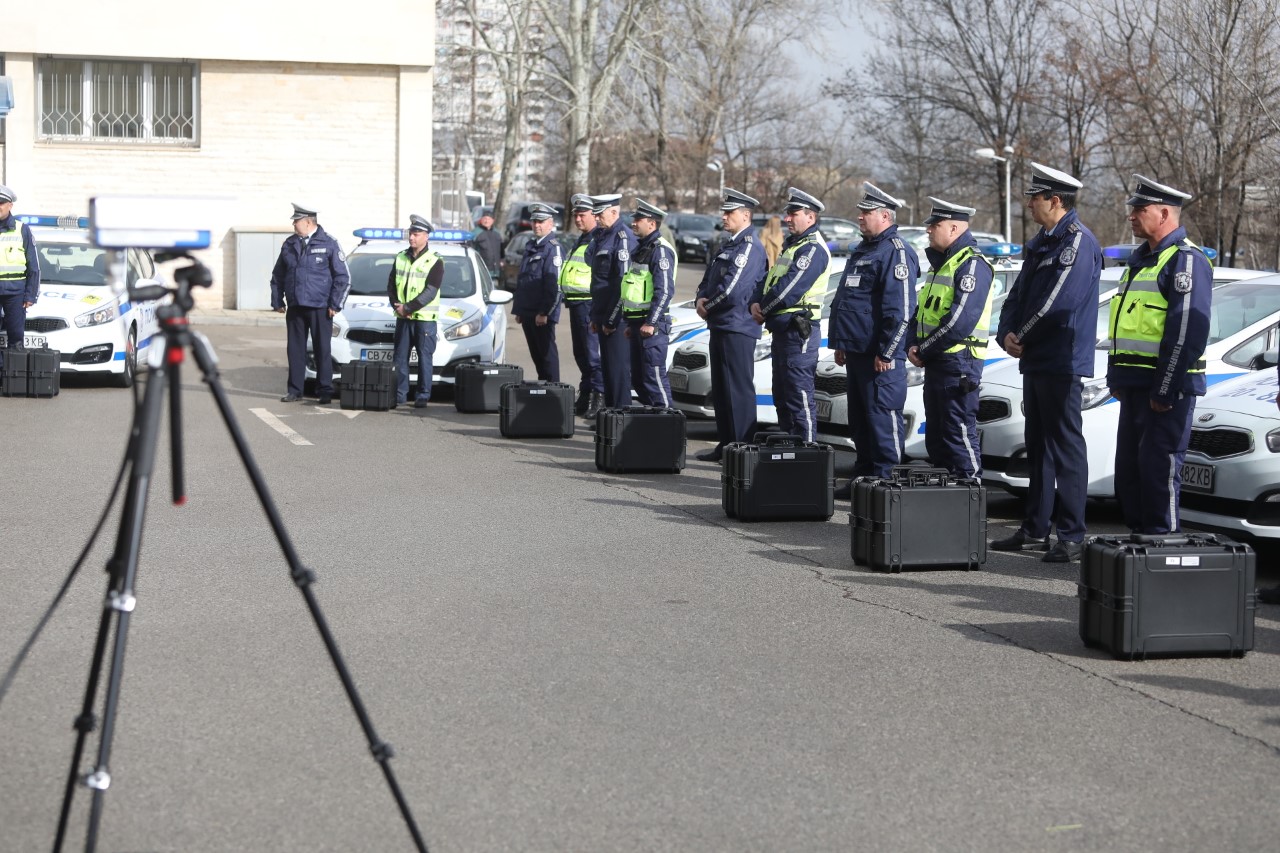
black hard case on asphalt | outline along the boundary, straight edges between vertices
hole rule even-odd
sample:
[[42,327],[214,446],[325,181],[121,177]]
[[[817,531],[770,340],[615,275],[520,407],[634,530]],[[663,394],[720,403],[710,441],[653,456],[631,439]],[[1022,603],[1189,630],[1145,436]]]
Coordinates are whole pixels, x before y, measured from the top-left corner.
[[575,394],[573,387],[567,384],[535,381],[503,385],[500,392],[499,421],[501,434],[506,437],[521,438],[568,438],[574,434],[574,421],[573,410]]
[[727,516],[744,521],[788,520],[827,520],[834,514],[834,452],[830,446],[804,441],[798,436],[759,434],[753,443],[739,442],[725,445],[722,458],[722,505]]
[[903,466],[894,469],[889,478],[859,477],[853,483],[850,517],[851,555],[857,563],[896,573],[906,568],[955,566],[977,571],[985,562],[987,545],[986,491],[979,481],[954,478],[944,469]]
[[354,410],[386,411],[393,407],[395,400],[395,368],[391,363],[366,361],[360,360],[342,365],[339,380],[339,400],[341,409]]
[[1239,657],[1254,646],[1256,553],[1248,546],[1214,534],[1187,534],[1161,536],[1095,537],[1088,542],[1082,556],[1078,589],[1081,638],[1087,646],[1101,647],[1118,658],[1131,659],[1155,655],[1227,654]]
[[502,385],[522,382],[524,378],[523,368],[516,365],[488,363],[463,363],[456,367],[454,395],[456,411],[466,413],[495,413],[499,411]]
[[670,408],[636,406],[632,407],[601,409],[597,415],[595,450],[596,468],[613,473],[634,472],[680,472],[685,466],[686,434],[686,418],[682,411]]
[[17,397],[51,398],[58,395],[60,388],[60,352],[47,349],[35,350],[5,350],[4,363],[0,377],[0,396]]

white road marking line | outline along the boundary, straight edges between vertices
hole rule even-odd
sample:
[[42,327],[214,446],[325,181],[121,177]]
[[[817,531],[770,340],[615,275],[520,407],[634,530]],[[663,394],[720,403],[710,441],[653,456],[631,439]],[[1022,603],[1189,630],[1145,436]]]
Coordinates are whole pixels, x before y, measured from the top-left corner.
[[361,414],[363,410],[353,410],[333,409],[317,405],[312,407],[315,410],[306,414],[319,415],[340,414],[349,419],[353,419]]
[[286,438],[295,445],[304,446],[313,446],[311,442],[286,425],[275,415],[263,408],[251,408],[250,411],[271,428]]

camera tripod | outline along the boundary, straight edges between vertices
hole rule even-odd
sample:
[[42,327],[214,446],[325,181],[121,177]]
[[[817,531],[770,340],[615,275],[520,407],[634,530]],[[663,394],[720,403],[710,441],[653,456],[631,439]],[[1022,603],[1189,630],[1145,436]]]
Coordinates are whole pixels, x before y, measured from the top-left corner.
[[[162,358],[152,366],[141,403],[136,406],[125,457],[128,479],[114,552],[107,564],[108,585],[80,715],[75,720],[76,737],[54,845],[55,853],[62,849],[77,783],[92,790],[85,850],[95,852],[106,792],[112,782],[109,767],[130,618],[136,604],[134,591],[149,489],[153,473],[165,391],[169,391],[169,416],[174,504],[185,503],[182,451],[180,367],[189,349],[209,387],[288,564],[291,578],[302,594],[374,756],[380,766],[418,851],[428,850],[391,767],[392,747],[378,737],[311,587],[316,575],[302,564],[234,415],[218,374],[215,358],[207,339],[189,328],[188,314],[194,303],[190,288],[212,284],[209,270],[185,252],[158,254],[159,261],[186,260],[191,263],[174,271],[175,289],[159,285],[129,289],[133,301],[152,301],[172,294],[172,302],[156,308],[164,345]],[[108,669],[108,678],[96,760],[90,773],[81,777],[79,770],[88,735],[98,724],[94,709],[113,621],[115,626]]]

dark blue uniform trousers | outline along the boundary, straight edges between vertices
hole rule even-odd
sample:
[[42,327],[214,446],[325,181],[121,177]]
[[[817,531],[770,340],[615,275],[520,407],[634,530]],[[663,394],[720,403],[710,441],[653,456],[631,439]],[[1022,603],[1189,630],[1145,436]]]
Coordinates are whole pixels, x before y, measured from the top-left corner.
[[821,336],[819,324],[815,321],[807,338],[801,338],[796,330],[791,326],[772,335],[772,389],[779,425],[785,434],[797,435],[808,441],[816,440],[817,407],[814,392],[815,373]]
[[562,316],[567,313],[571,335],[573,356],[581,375],[579,386],[579,396],[593,392],[602,393],[604,389],[597,336],[590,331],[591,300],[587,299],[573,301],[565,300],[563,304],[564,310]]
[[610,334],[606,334],[603,327],[599,327],[598,342],[604,390],[605,406],[611,408],[621,408],[631,405],[630,351],[627,339],[623,333],[625,324],[617,328]]
[[394,335],[394,356],[396,368],[396,403],[401,405],[407,402],[410,376],[410,347],[418,352],[418,378],[416,395],[418,399],[429,400],[432,386],[434,353],[437,340],[437,326],[435,321],[413,320],[397,317]]
[[558,351],[555,335],[556,323],[548,322],[542,326],[538,326],[533,316],[521,317],[521,326],[534,363],[538,380],[552,382],[560,382]]
[[757,338],[744,334],[713,329],[709,332],[709,348],[711,379],[711,395],[718,435],[718,448],[728,443],[750,441],[756,428],[756,406],[754,382],[754,351]]
[[1150,409],[1148,388],[1127,389],[1117,388],[1121,408],[1117,437],[1115,472],[1115,490],[1126,525],[1134,532],[1146,534],[1163,534],[1181,530],[1178,510],[1181,471],[1189,440],[1196,397],[1188,394],[1175,402],[1169,411],[1161,413]]
[[887,478],[893,467],[900,464],[905,436],[903,413],[907,393],[906,362],[904,358],[895,359],[892,369],[877,373],[874,368],[876,355],[864,353],[846,353],[848,417],[856,453],[853,476],[871,476]]
[[1080,377],[1067,374],[1033,374],[1023,374],[1025,420],[1024,435],[1029,471],[1029,488],[1026,500],[1026,515],[1021,527],[1025,534],[1038,538],[1047,537],[1052,522],[1060,539],[1077,543],[1083,542],[1088,479],[1088,465],[1086,444],[1082,432],[1081,401],[1083,383]]
[[[0,322],[7,337],[7,345],[9,349],[20,350],[24,348],[24,330],[26,309],[24,307],[24,292],[0,296]],[[0,367],[3,367],[3,350],[0,348]],[[289,361],[292,365],[292,354]]]
[[316,391],[319,396],[331,396],[333,392],[331,347],[332,327],[333,323],[326,307],[318,308],[288,305],[285,316],[287,335],[288,366],[288,381],[287,390],[290,395],[302,396],[305,379],[307,335],[310,335],[316,366]]
[[925,443],[928,457],[932,465],[945,468],[955,475],[963,477],[978,477],[981,472],[981,453],[977,429],[978,390],[984,362],[965,351],[942,354],[926,362],[923,390],[926,432]]
[[672,406],[672,395],[666,369],[670,325],[670,321],[663,321],[655,325],[655,333],[648,338],[641,337],[640,328],[644,323],[644,319],[628,320],[630,355],[630,372],[634,390],[639,401],[647,406],[668,407]]

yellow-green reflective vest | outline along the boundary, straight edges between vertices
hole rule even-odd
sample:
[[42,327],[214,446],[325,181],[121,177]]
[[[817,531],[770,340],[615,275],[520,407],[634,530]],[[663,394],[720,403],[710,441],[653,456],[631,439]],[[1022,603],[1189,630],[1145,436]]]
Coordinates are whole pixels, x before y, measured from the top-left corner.
[[587,241],[575,248],[562,265],[559,277],[559,286],[566,302],[584,301],[590,299],[591,267],[586,259]]
[[[410,262],[407,252],[400,252],[395,259],[395,283],[398,300],[401,304],[409,303],[425,290],[429,272],[440,260],[440,256],[428,250]],[[442,288],[438,288],[431,302],[409,316],[412,320],[437,320]]]
[[[974,257],[994,270],[989,261],[972,246],[965,246],[945,262],[940,269],[931,275],[919,295],[916,319],[917,323],[917,339],[923,341],[936,332],[955,299],[955,274],[962,264]],[[976,358],[984,358],[990,334],[993,289],[989,288],[982,314],[969,336],[947,349],[948,354],[966,349]]]
[[[1108,326],[1111,340],[1108,364],[1115,366],[1148,368],[1153,370],[1157,367],[1168,309],[1168,301],[1160,291],[1158,281],[1161,270],[1183,249],[1198,249],[1188,239],[1167,248],[1158,255],[1156,264],[1141,269],[1130,279],[1132,268],[1127,266],[1120,278],[1119,291],[1110,301]],[[1188,368],[1188,373],[1205,373],[1206,361],[1202,358]]]
[[[624,276],[621,283],[621,294],[624,315],[631,317],[642,316],[648,312],[652,304],[653,294],[653,277],[647,262],[635,262]],[[674,248],[664,238],[659,237],[652,249],[649,258],[651,259],[659,246],[667,248],[671,253],[674,263],[670,273],[674,285],[678,262]]]
[[20,224],[16,224],[12,230],[0,232],[0,280],[8,280],[25,279],[27,270],[27,257],[23,239],[22,228]]
[[[771,289],[790,271],[799,250],[813,244],[818,244],[825,250],[825,246],[816,231],[806,238],[782,250],[767,274],[763,291],[766,302]],[[813,319],[817,319],[817,312],[821,308],[822,298],[826,285],[826,274],[820,274],[814,280],[809,289],[793,307],[781,310],[777,314],[797,313],[803,310],[809,311]]]

